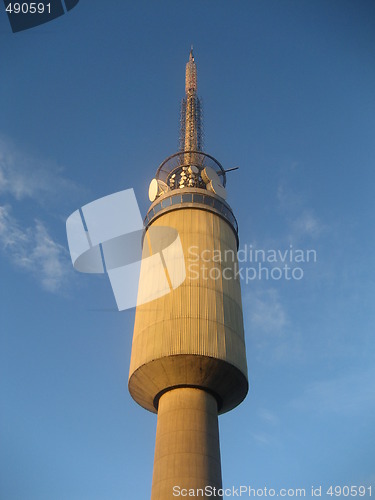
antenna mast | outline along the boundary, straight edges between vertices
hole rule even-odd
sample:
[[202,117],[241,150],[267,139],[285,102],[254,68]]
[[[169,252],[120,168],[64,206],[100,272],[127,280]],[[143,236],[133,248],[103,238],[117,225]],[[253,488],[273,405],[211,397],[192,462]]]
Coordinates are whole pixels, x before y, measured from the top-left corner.
[[181,110],[180,133],[180,150],[185,152],[194,151],[202,151],[203,147],[202,105],[200,100],[197,95],[197,69],[193,53],[193,46],[190,52],[189,59],[186,65],[185,90],[186,95],[182,101]]

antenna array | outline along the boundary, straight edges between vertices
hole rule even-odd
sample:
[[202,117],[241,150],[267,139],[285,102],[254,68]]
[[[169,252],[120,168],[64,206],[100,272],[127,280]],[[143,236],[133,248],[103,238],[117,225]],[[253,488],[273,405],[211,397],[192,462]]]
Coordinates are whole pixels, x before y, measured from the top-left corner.
[[186,66],[185,91],[186,95],[181,104],[180,127],[180,151],[203,151],[203,113],[201,101],[197,95],[197,70],[194,58],[193,52],[191,49],[189,60]]

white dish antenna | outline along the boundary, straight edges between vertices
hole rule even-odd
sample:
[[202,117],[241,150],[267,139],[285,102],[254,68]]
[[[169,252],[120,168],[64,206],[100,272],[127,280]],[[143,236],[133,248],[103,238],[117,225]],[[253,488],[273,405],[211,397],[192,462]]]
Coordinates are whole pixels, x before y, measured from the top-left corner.
[[213,168],[209,167],[205,167],[201,173],[201,176],[206,185],[207,190],[212,192],[222,198],[226,200],[226,189],[222,184],[220,179],[217,173]]
[[193,166],[189,166],[188,170],[190,174],[194,175],[198,175],[199,173],[199,168],[197,166],[191,165]]
[[213,168],[209,167],[205,167],[202,171],[201,174],[202,180],[206,183],[204,184],[209,184],[211,180],[212,181],[215,180],[216,182],[221,184],[221,182],[217,173]]
[[156,198],[161,194],[169,190],[169,189],[166,183],[160,180],[158,180],[154,178],[151,182],[149,186],[149,198],[151,202],[155,201]]
[[211,180],[208,184],[206,184],[207,189],[225,200],[227,195],[225,187],[222,185],[220,181],[218,182],[214,179],[215,180]]

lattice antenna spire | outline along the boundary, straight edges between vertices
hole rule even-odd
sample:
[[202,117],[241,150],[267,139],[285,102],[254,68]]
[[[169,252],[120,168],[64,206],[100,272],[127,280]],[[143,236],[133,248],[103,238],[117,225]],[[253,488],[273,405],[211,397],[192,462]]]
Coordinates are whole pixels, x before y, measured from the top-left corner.
[[182,100],[181,113],[180,150],[188,152],[191,151],[201,151],[203,147],[202,109],[201,102],[197,95],[197,69],[193,52],[193,47],[191,47],[189,59],[186,65],[185,86],[185,98]]
[[189,60],[186,65],[185,91],[187,96],[191,93],[195,92],[196,94],[197,88],[197,70],[193,53],[193,47],[191,47],[189,58]]

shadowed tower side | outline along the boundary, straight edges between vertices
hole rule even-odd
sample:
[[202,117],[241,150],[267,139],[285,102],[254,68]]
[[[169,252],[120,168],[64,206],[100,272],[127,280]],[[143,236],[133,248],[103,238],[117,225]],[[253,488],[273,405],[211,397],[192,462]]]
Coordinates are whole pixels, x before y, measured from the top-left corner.
[[[151,301],[137,306],[135,320],[128,389],[136,402],[146,409],[158,414],[151,500],[172,500],[180,489],[210,491],[222,488],[218,419],[218,414],[231,410],[245,398],[248,388],[240,283],[236,274],[238,239],[237,222],[226,200],[226,172],[216,159],[202,151],[201,105],[197,93],[197,70],[192,50],[186,68],[185,97],[182,104],[181,123],[181,151],[166,159],[160,166],[150,186],[150,198],[152,202],[145,219],[145,241],[142,265],[145,259],[156,255],[164,243],[158,240],[158,229],[169,228],[178,232],[183,252],[183,261],[186,277],[181,285],[173,288],[174,275],[178,260],[175,254],[162,261],[171,291]],[[229,260],[204,262],[206,272],[202,272],[200,255],[214,252],[234,256]],[[140,280],[140,293],[147,288],[147,283],[160,279],[160,269],[148,268],[146,279]]]

